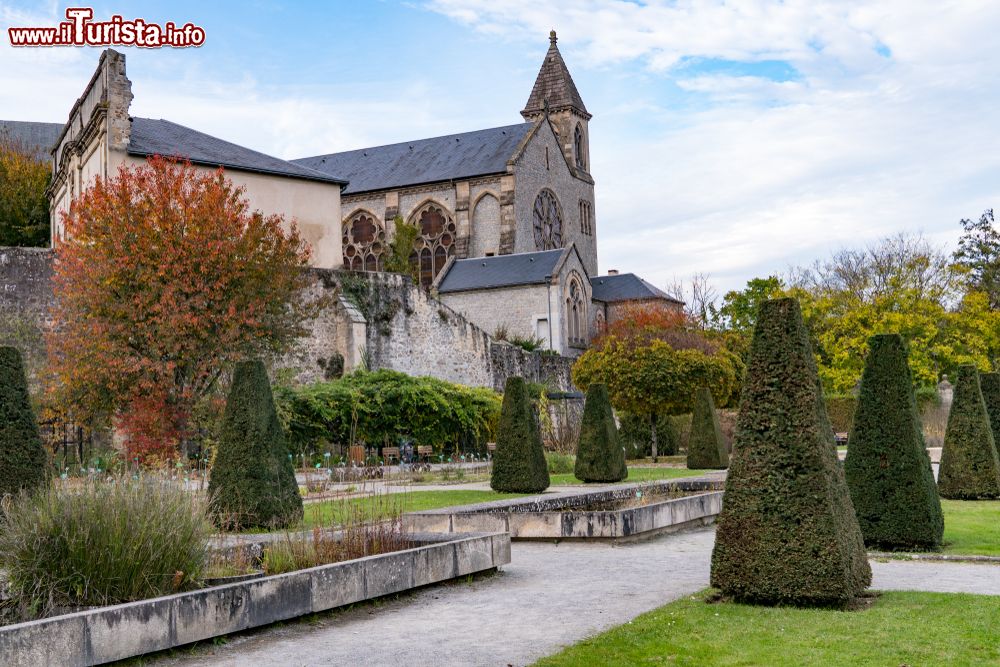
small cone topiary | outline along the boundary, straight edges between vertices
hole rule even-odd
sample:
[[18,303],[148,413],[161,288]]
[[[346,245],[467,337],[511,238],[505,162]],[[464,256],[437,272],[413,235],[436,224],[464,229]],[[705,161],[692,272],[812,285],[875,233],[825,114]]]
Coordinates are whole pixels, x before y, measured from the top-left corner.
[[0,428],[0,496],[37,488],[46,484],[49,479],[46,454],[43,448],[36,421],[31,404],[27,381],[20,353],[15,347],[3,346],[0,350],[0,408],[3,418]]
[[549,487],[550,480],[541,440],[537,409],[530,397],[524,378],[511,376],[506,382],[493,461],[490,486],[493,490],[506,493],[540,493]]
[[725,469],[729,463],[729,456],[712,396],[708,388],[702,387],[696,393],[688,446],[687,465],[688,469]]
[[845,474],[860,527],[867,545],[887,549],[934,549],[940,547],[944,525],[940,502],[924,440],[909,368],[907,347],[900,334],[882,334],[869,338],[869,353],[865,363],[845,464]]
[[606,386],[598,382],[588,387],[577,449],[574,474],[577,479],[586,482],[617,482],[625,479],[628,473],[623,449],[619,441],[618,432]]
[[239,529],[254,527],[275,528],[286,527],[297,523],[303,517],[303,508],[292,464],[288,457],[282,428],[278,419],[264,363],[258,360],[239,363],[236,367],[225,411],[222,429],[209,484],[209,494],[216,523],[222,528]]
[[734,599],[767,604],[841,605],[857,597],[871,582],[871,572],[824,406],[816,365],[797,301],[787,298],[762,302],[758,312],[741,399],[739,419],[712,558],[711,584]]
[[1000,463],[977,369],[971,365],[964,365],[959,368],[954,388],[953,400],[949,415],[941,457],[938,479],[938,489],[941,497],[953,499],[983,499],[1000,497]]

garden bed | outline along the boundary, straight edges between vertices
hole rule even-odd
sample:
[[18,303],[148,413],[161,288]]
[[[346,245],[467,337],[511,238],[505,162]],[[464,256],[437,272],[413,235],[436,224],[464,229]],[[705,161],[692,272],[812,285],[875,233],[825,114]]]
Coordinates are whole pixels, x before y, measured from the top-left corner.
[[100,664],[170,648],[387,595],[499,567],[510,562],[510,538],[497,532],[447,535],[414,533],[407,537],[416,546],[404,550],[141,601],[105,607],[0,627],[0,665],[59,665],[65,667]]
[[702,478],[690,480],[674,480],[642,485],[625,485],[598,491],[568,492],[404,514],[404,521],[408,529],[425,532],[507,531],[512,539],[589,539],[622,540],[650,537],[658,534],[711,523],[721,510],[723,481]]

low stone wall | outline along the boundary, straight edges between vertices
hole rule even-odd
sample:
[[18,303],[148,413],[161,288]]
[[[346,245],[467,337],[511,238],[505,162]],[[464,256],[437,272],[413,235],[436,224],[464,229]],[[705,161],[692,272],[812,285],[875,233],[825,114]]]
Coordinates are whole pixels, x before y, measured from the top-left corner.
[[[721,480],[700,478],[693,480],[675,480],[646,485],[624,485],[608,490],[574,492],[484,503],[407,514],[404,518],[411,530],[445,533],[471,531],[507,531],[513,539],[542,539],[546,540],[585,539],[620,540],[648,536],[712,522],[721,510],[723,493]],[[670,491],[688,491],[696,494],[676,499],[653,500],[648,504],[629,508],[589,511],[574,508],[603,503],[612,503],[633,498],[639,490],[651,497]]]
[[465,535],[413,535],[412,539],[424,545],[416,548],[185,593],[0,627],[0,664],[11,667],[49,665],[72,667],[100,664],[153,652],[387,595],[499,567],[510,562],[510,539],[506,534],[479,534]]

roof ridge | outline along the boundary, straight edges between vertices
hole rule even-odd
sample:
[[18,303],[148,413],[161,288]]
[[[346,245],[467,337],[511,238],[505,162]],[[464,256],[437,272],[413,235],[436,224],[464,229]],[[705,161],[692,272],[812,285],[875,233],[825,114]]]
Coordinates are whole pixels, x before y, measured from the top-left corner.
[[311,160],[338,155],[362,152],[372,150],[391,148],[406,145],[411,145],[420,142],[436,141],[449,138],[454,137],[498,130],[502,130],[519,127],[533,123],[533,121],[523,121],[521,122],[512,124],[462,132],[452,133],[442,135],[373,146],[369,146],[330,153],[307,156],[290,160],[293,163],[297,164],[302,161]]

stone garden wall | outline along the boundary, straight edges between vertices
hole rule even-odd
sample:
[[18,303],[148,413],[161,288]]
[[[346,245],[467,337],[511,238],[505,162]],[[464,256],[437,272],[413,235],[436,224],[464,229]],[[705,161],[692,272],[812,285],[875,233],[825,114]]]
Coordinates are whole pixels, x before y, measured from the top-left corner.
[[[275,366],[293,374],[299,383],[335,378],[364,364],[371,369],[386,368],[417,375],[428,375],[467,385],[492,387],[501,391],[508,376],[521,375],[533,382],[547,382],[552,391],[574,392],[570,379],[571,358],[527,352],[507,344],[493,341],[489,335],[403,276],[392,274],[368,274],[326,269],[313,269],[313,281],[306,293],[308,297],[324,296],[327,300],[326,307],[308,327],[310,332]],[[52,323],[48,313],[52,300],[52,250],[27,248],[0,248],[0,344],[14,344],[23,351],[34,390],[38,388],[38,373],[43,369],[45,355],[44,334]]]

